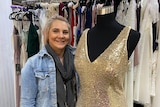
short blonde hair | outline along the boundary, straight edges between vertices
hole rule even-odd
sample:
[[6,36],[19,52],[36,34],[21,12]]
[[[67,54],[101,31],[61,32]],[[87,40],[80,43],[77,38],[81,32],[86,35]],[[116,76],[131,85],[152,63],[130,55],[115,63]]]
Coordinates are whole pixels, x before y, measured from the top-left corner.
[[66,23],[68,26],[70,39],[71,42],[71,29],[70,24],[67,19],[62,16],[58,15],[54,15],[54,16],[48,19],[43,30],[42,28],[43,31],[44,39],[44,44],[47,44],[49,40],[49,31],[53,22],[56,20],[58,20],[66,22]]

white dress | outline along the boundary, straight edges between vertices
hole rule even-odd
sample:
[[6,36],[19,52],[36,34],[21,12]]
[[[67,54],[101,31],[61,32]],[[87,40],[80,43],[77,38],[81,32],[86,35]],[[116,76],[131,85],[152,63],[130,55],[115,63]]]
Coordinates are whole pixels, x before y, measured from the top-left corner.
[[[159,98],[160,100],[160,48],[157,48],[159,49],[154,52],[155,64],[154,66],[155,70],[155,74],[154,72],[155,76],[155,96],[153,98],[152,102],[152,106],[150,107],[159,107],[160,103]],[[157,24],[157,30],[158,32],[157,31],[158,40],[158,44],[160,44],[160,19]]]
[[43,30],[44,29],[47,19],[46,15],[45,17],[46,9],[41,9],[40,12],[39,20],[41,32],[40,31],[41,38],[40,43],[41,47],[40,45],[41,48],[44,44],[44,37],[42,29]]
[[139,42],[138,44],[139,56],[139,63],[137,67],[135,82],[134,91],[134,100],[140,103],[145,105],[145,107],[150,106],[151,104],[150,99],[151,101],[151,92],[153,92],[151,85],[152,86],[151,82],[152,84],[152,67],[153,51],[152,47],[153,41],[152,27],[152,23],[156,22],[158,19],[157,15],[158,11],[158,4],[157,0],[143,0],[142,3],[141,11],[140,28],[141,37]]
[[[136,30],[136,20],[137,22],[136,15],[136,4],[135,0],[130,0],[130,4],[128,1],[128,0],[124,0],[122,1],[121,1],[118,7],[116,16],[116,20],[121,24],[127,26],[131,26],[132,29]],[[125,1],[125,3],[123,2]]]

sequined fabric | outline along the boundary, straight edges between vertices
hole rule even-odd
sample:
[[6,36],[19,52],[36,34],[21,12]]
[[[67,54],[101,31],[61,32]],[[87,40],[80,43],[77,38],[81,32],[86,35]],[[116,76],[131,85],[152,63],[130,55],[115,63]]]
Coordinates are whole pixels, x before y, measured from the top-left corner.
[[88,56],[87,41],[87,33],[89,29],[86,29],[83,33],[81,37],[76,50],[75,59],[75,65],[80,78],[80,85],[81,83],[80,92],[76,107],[127,107],[124,92],[124,90],[123,83],[126,70],[127,72],[128,66],[127,44],[127,39],[129,34],[130,28],[131,27],[125,27],[120,33],[117,37],[112,43],[97,59],[92,62],[90,60]]

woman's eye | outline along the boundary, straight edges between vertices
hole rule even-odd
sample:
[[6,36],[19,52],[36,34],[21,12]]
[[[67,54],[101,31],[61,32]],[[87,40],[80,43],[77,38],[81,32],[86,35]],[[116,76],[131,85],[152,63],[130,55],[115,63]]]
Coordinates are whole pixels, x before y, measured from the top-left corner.
[[63,31],[63,34],[68,34],[70,32],[66,31]]
[[53,29],[53,32],[57,33],[59,30],[57,29]]

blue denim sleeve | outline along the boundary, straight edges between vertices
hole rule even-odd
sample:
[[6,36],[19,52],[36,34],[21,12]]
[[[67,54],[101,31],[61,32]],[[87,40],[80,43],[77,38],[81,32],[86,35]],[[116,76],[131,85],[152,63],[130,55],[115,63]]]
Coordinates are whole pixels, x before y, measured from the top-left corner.
[[35,107],[36,101],[37,89],[37,85],[35,76],[33,67],[31,66],[33,65],[31,61],[32,60],[28,60],[22,69],[21,74],[21,107]]

